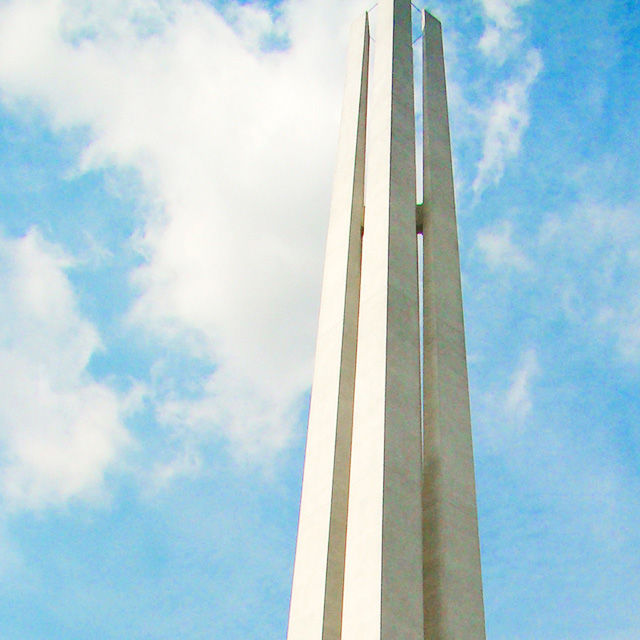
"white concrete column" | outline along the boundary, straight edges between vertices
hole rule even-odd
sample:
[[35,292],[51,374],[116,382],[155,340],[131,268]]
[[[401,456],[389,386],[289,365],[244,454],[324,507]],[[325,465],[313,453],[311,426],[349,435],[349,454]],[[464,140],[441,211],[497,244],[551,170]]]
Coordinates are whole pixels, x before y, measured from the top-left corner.
[[415,133],[410,0],[381,0],[378,5],[378,23],[369,115],[368,164],[354,408],[352,456],[347,535],[342,640],[423,640],[421,497],[421,433],[417,242],[415,209]]
[[424,76],[423,80],[424,138],[424,394],[424,494],[423,499],[425,640],[485,640],[485,631],[475,484],[457,232],[441,24],[426,11],[423,20]]
[[339,640],[342,612],[342,599],[355,370],[358,308],[360,288],[361,228],[364,203],[365,141],[369,57],[369,32],[368,19],[365,13],[352,27],[349,46],[346,81],[328,234],[304,470],[300,513],[287,640]]

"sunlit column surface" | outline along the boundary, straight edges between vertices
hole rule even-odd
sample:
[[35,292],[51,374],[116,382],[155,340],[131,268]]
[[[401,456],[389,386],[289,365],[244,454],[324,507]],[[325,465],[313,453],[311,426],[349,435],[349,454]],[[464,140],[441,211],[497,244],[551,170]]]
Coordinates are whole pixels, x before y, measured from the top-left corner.
[[303,485],[289,621],[288,640],[339,640],[342,614],[342,595],[351,443],[361,251],[361,230],[364,201],[365,140],[369,55],[369,19],[364,15],[353,26],[351,31],[343,109],[329,225],[305,460]]
[[342,640],[387,639],[419,640],[423,635],[421,512],[421,445],[419,327],[415,183],[415,130],[411,28],[411,4],[405,0],[384,0],[378,3],[375,58],[371,92],[367,157],[368,165],[354,412],[352,460],[347,539]]
[[[420,220],[416,220],[415,128],[410,0],[381,0],[378,4],[375,62],[368,107],[369,34],[366,14],[352,27],[345,94],[327,246],[288,634],[290,640],[484,640],[485,633],[457,233],[441,25],[426,11],[423,17],[424,194]],[[423,394],[421,398],[420,324],[417,235],[423,232]],[[367,182],[365,198],[365,133]]]

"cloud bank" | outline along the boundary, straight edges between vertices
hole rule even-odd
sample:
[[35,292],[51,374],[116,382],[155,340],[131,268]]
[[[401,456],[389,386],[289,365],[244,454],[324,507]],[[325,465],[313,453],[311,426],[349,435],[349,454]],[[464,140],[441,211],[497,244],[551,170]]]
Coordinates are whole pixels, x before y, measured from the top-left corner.
[[88,359],[100,348],[100,340],[95,328],[79,314],[75,295],[65,273],[70,261],[59,249],[45,242],[35,229],[24,237],[12,240],[0,237],[0,458],[0,489],[5,502],[10,507],[40,508],[74,499],[97,499],[104,489],[106,475],[132,440],[123,423],[126,401],[107,386],[94,380],[87,372]]
[[320,2],[316,0],[285,4],[278,14],[253,5],[227,4],[221,14],[202,2],[24,0],[4,3],[0,9],[0,85],[5,105],[16,108],[25,102],[39,107],[57,132],[84,131],[87,139],[79,163],[80,171],[135,169],[141,180],[140,204],[146,219],[133,241],[144,262],[130,272],[135,297],[128,319],[159,343],[211,364],[215,370],[189,398],[177,394],[158,407],[158,418],[165,423],[222,435],[241,453],[277,451],[289,440],[301,410],[300,398],[309,386],[330,182],[340,104],[342,59],[350,19],[358,2]]

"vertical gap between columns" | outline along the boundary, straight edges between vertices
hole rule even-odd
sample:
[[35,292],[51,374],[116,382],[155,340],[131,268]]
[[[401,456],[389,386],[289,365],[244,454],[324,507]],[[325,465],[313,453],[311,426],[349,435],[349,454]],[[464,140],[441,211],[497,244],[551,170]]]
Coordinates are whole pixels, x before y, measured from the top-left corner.
[[418,276],[418,295],[419,317],[419,338],[420,352],[419,356],[420,382],[420,402],[421,408],[420,412],[421,430],[421,451],[424,452],[424,289],[423,284],[424,272],[423,266],[424,237],[422,233],[417,234]]
[[[416,203],[422,203],[422,211],[423,217],[422,226],[423,230],[427,204],[424,200],[424,189],[423,185],[424,169],[424,142],[423,129],[424,125],[423,104],[423,38],[413,38],[413,32],[417,28],[422,36],[422,11],[418,12],[418,22],[412,9],[412,30],[413,52],[415,133],[416,169]],[[418,288],[420,347],[419,361],[420,373],[420,408],[421,431],[421,458],[424,452],[424,285],[423,281],[424,275],[423,261],[424,243],[424,233],[417,233],[418,275]]]

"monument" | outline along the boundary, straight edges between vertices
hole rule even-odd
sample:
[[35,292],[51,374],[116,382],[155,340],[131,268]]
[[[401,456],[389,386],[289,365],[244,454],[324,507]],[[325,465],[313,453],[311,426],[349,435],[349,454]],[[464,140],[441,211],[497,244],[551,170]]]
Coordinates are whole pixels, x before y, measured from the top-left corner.
[[[351,30],[345,90],[327,244],[287,640],[484,640],[485,636],[479,543],[457,235],[441,26],[426,10],[423,15],[423,204],[416,205],[416,177],[413,55],[410,0],[379,0],[374,63],[370,74],[370,40],[368,14],[356,21]],[[418,234],[423,235],[422,261],[419,265]],[[419,267],[423,275],[420,295]]]

